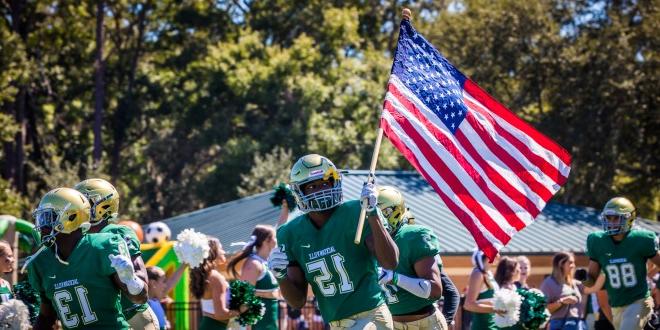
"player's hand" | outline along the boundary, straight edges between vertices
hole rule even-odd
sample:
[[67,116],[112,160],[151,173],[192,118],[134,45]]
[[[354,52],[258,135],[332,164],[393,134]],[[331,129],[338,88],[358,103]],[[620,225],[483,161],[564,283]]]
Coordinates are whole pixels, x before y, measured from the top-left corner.
[[276,278],[281,279],[285,277],[287,269],[289,262],[288,258],[285,252],[282,251],[279,246],[274,248],[270,255],[268,259],[268,267],[273,274],[274,274]]
[[363,208],[370,212],[374,210],[377,204],[377,194],[376,189],[374,183],[368,182],[363,185],[363,188],[361,193],[361,197],[360,197]]
[[136,276],[132,261],[129,257],[122,255],[109,255],[110,262],[112,267],[116,270],[119,280],[127,286],[128,292],[132,295],[137,295],[141,293],[145,286],[145,283]]
[[391,283],[393,279],[395,274],[394,271],[378,267],[379,272],[378,281],[379,285],[384,285],[389,284]]
[[575,271],[574,278],[577,280],[582,282],[586,280],[587,278],[587,270],[584,268],[577,268]]
[[135,276],[135,271],[131,260],[129,257],[122,255],[109,255],[110,263],[111,261],[111,266],[115,269],[120,280],[124,283],[131,279]]

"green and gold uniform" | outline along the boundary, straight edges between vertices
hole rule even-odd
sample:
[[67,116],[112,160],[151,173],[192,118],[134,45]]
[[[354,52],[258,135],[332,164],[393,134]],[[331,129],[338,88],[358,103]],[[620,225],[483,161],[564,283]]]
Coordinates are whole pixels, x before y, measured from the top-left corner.
[[588,257],[598,263],[606,276],[606,288],[610,305],[614,307],[626,306],[640,299],[649,297],[650,293],[646,279],[647,274],[646,263],[648,259],[656,255],[658,248],[658,239],[655,233],[648,231],[635,229],[630,231],[622,241],[616,242],[606,233],[602,231],[591,233],[587,239],[587,248],[585,252]]
[[[131,228],[121,225],[109,223],[98,232],[101,233],[110,233],[118,235],[124,239],[128,247],[129,253],[132,258],[136,256],[141,256],[140,242],[135,233]],[[141,304],[136,304],[131,301],[123,294],[121,297],[121,304],[123,313],[126,319],[129,320],[138,313],[143,312],[150,307],[147,303]]]
[[[278,327],[279,307],[279,303],[277,299],[265,298],[261,297],[260,299],[264,304],[265,308],[265,312],[262,319],[251,327],[252,329],[259,330],[276,330]],[[258,291],[273,291],[277,290],[279,286],[273,274],[268,270],[267,261],[255,254],[249,256],[262,263],[263,270],[255,284],[255,289]]]
[[48,299],[65,329],[95,328],[116,329],[128,329],[128,324],[121,311],[120,296],[120,290],[113,281],[112,276],[116,271],[111,265],[109,255],[129,255],[125,242],[119,235],[103,234],[83,235],[67,260],[68,265],[63,264],[56,258],[53,248],[44,249],[30,264],[28,270],[30,285],[44,297]]
[[[400,227],[396,232],[393,238],[399,250],[399,262],[395,272],[413,278],[419,278],[414,269],[414,264],[422,258],[437,256],[440,252],[438,239],[431,230],[419,225],[412,225],[408,224]],[[430,305],[432,305],[439,299],[427,299],[421,298],[403,289],[397,287],[395,292],[390,285],[386,291],[387,301],[388,307],[393,315],[403,315],[412,313],[421,310]],[[441,268],[442,266],[441,261],[437,264]]]
[[301,215],[278,228],[277,235],[278,243],[286,254],[290,262],[300,266],[317,299],[320,312],[326,322],[340,320],[359,313],[371,310],[386,303],[378,282],[377,261],[367,248],[364,238],[370,231],[369,223],[365,222],[361,244],[356,246],[353,241],[361,208],[358,200],[344,202],[336,207],[332,215],[321,229],[315,227],[308,215]]

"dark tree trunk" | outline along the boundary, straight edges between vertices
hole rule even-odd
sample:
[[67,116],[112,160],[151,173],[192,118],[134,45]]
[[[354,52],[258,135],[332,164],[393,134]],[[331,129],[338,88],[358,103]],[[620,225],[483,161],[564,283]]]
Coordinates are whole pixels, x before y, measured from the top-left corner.
[[94,124],[93,130],[94,132],[94,137],[93,160],[94,167],[98,166],[101,158],[102,150],[102,121],[105,89],[104,82],[104,62],[103,58],[104,30],[103,26],[104,22],[104,1],[100,0],[97,3],[96,30],[96,49],[95,72],[95,101]]

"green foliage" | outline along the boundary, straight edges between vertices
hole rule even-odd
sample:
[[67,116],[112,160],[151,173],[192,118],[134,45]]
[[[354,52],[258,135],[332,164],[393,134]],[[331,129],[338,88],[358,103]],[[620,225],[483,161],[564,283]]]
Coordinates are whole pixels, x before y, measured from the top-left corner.
[[0,208],[2,214],[8,214],[29,219],[31,211],[30,206],[26,198],[16,191],[13,188],[10,183],[0,178]]
[[[660,209],[658,134],[660,127],[657,86],[660,75],[657,50],[660,20],[657,1],[603,1],[604,7],[594,6],[592,1],[490,1],[486,0],[394,2],[328,1],[313,0],[303,3],[280,0],[243,2],[163,1],[138,2],[127,0],[107,2],[104,20],[105,95],[103,124],[103,160],[94,167],[90,165],[93,146],[95,18],[95,3],[38,1],[22,2],[22,8],[0,3],[0,122],[2,193],[0,203],[22,214],[48,190],[58,185],[72,185],[85,177],[100,176],[110,179],[122,194],[121,213],[139,221],[147,222],[270,189],[277,182],[286,180],[289,165],[304,153],[315,152],[328,156],[340,168],[366,168],[370,162],[403,2],[414,11],[414,25],[459,68],[514,111],[569,150],[573,156],[573,170],[559,200],[598,207],[613,194],[625,194],[638,204],[642,215],[653,218]],[[378,162],[378,169],[411,169],[409,163],[384,139]]]

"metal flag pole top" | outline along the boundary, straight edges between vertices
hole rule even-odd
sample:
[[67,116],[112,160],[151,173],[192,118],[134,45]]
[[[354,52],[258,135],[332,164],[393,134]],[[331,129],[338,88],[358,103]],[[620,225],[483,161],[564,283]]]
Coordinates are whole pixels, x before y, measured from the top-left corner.
[[[377,136],[372,157],[368,175],[367,179],[364,184],[373,183],[375,179],[375,170],[379,153],[380,148],[383,135],[383,129],[379,126]],[[360,244],[363,230],[366,213],[366,206],[363,202],[361,209],[358,223],[354,240],[354,244]],[[412,16],[410,9],[404,8],[402,12],[403,20],[410,20]]]

